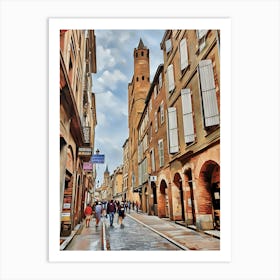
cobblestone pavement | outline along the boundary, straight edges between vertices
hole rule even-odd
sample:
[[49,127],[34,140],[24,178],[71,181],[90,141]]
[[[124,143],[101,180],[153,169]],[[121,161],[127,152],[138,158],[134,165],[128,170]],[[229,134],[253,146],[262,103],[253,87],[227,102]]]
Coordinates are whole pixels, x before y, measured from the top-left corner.
[[109,246],[109,250],[134,250],[138,251],[147,250],[181,250],[177,246],[172,243],[133,219],[127,215],[123,221],[123,228],[117,223],[117,219],[118,215],[115,215],[114,224],[111,228],[107,219],[106,222],[106,233]]

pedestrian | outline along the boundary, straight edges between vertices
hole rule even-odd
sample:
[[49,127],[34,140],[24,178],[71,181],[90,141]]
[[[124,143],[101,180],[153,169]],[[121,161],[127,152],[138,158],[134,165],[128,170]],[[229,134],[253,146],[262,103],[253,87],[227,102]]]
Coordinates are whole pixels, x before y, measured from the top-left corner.
[[121,228],[125,227],[124,226],[122,222],[123,222],[123,220],[125,217],[124,203],[119,203],[118,208],[118,223],[119,223]]
[[132,205],[132,209],[135,210],[135,202],[133,200]]
[[128,200],[128,209],[130,215],[131,204],[130,200],[129,202]]
[[101,218],[102,208],[101,202],[98,202],[96,206],[95,207],[95,213],[96,223],[96,227],[98,227],[99,222]]
[[109,214],[110,226],[112,227],[113,225],[114,215],[116,211],[116,207],[114,202],[113,201],[112,199],[107,205],[107,213]]
[[92,208],[89,203],[88,203],[84,211],[84,213],[86,217],[85,219],[86,223],[86,226],[88,229],[89,225],[91,218],[92,212]]
[[102,217],[105,217],[105,215],[107,219],[107,214],[106,210],[107,206],[107,202],[106,201],[102,201]]
[[138,213],[139,207],[138,201],[137,200],[135,204],[136,208],[136,212]]
[[125,208],[125,212],[127,212],[128,207],[128,203],[125,199],[124,206]]

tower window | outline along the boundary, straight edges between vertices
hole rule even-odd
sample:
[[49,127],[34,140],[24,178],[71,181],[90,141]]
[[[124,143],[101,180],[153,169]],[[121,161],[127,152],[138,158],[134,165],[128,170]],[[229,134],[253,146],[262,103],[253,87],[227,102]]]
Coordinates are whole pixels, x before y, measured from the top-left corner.
[[142,50],[141,55],[142,56],[144,56],[144,52]]
[[136,57],[138,57],[138,53],[136,51]]
[[138,81],[139,80],[137,76],[136,81]]
[[142,76],[142,80],[144,80],[144,76]]

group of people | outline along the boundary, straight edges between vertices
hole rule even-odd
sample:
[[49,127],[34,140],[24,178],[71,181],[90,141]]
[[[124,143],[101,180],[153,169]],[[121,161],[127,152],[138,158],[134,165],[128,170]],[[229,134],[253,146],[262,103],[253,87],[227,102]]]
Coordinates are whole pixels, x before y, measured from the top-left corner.
[[96,217],[95,218],[95,226],[98,227],[101,217],[106,217],[107,219],[109,215],[110,226],[112,227],[113,225],[114,217],[117,212],[118,216],[118,223],[122,228],[123,226],[123,220],[125,217],[125,212],[126,212],[130,213],[131,207],[138,212],[139,208],[139,202],[121,201],[121,202],[117,200],[112,200],[108,201],[96,201],[93,205],[87,204],[87,205],[84,211],[85,217],[85,221],[86,227],[89,227],[89,224],[92,216]]

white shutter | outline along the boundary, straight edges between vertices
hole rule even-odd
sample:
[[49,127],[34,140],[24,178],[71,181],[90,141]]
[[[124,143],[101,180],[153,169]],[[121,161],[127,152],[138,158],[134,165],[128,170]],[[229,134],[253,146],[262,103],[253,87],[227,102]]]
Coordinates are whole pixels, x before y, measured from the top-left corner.
[[181,70],[185,69],[188,65],[188,60],[187,43],[186,38],[185,38],[180,41],[180,58]]
[[169,152],[171,153],[175,153],[179,151],[178,142],[178,137],[177,118],[176,109],[175,107],[171,107],[169,108],[168,109],[168,119],[169,137]]
[[161,168],[164,164],[164,154],[163,141],[161,138],[158,142],[158,147],[159,161],[159,165]]
[[199,68],[200,84],[202,97],[204,117],[205,126],[207,127],[219,124],[219,114],[217,100],[215,84],[214,77],[212,62],[211,60],[203,60],[199,62]]
[[161,125],[164,121],[164,107],[163,100],[160,105],[160,119]]
[[205,35],[206,37],[206,35],[208,31],[209,30],[197,30],[197,35],[198,39],[200,39],[204,37]]
[[162,73],[160,73],[159,78],[159,90],[162,86]]
[[152,171],[155,171],[155,159],[154,154],[154,150],[152,147],[151,152],[151,161]]
[[191,94],[190,89],[186,88],[181,90],[182,105],[183,119],[184,131],[185,143],[189,143],[195,141],[194,132],[193,116],[192,109]]
[[172,92],[175,87],[174,80],[173,64],[170,64],[167,69],[168,83],[168,92]]
[[165,41],[166,53],[170,52],[172,48],[172,44],[171,39],[169,39]]

